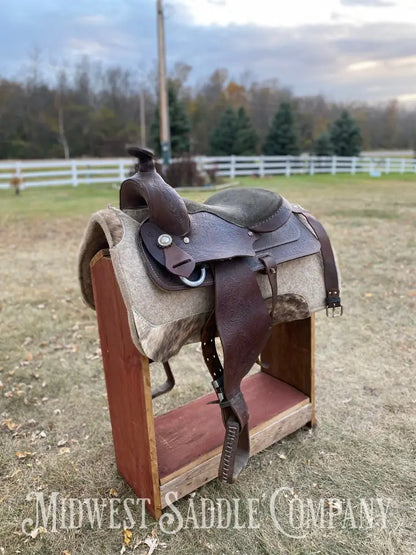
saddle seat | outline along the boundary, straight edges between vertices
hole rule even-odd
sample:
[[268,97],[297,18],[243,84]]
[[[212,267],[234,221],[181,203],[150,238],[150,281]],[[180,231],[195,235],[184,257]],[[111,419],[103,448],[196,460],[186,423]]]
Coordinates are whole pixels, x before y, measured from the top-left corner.
[[263,222],[270,219],[282,208],[283,202],[283,198],[279,195],[263,189],[255,189],[235,188],[233,189],[227,189],[214,194],[203,203],[184,199],[189,214],[194,214],[200,212],[207,212],[223,219],[238,226],[248,229],[255,229]]

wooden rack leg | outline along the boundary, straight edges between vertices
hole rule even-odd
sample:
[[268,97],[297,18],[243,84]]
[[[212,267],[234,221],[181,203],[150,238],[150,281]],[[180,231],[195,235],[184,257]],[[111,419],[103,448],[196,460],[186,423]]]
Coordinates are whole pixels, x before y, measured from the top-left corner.
[[261,360],[269,365],[263,371],[294,387],[309,397],[312,405],[312,411],[311,426],[315,425],[315,404],[314,381],[314,314],[310,318],[288,322],[274,326],[271,336],[261,356]]
[[148,359],[137,350],[131,339],[126,309],[113,270],[111,260],[101,252],[91,261],[91,271],[102,353],[114,445],[118,470],[140,498],[147,498],[146,506],[154,518],[158,519],[161,514],[161,503],[153,413]]

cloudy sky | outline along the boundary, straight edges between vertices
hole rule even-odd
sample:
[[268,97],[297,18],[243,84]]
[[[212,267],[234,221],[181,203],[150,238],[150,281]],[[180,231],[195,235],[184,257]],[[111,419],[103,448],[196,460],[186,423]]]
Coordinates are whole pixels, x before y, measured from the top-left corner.
[[[178,61],[192,65],[191,84],[205,78],[216,68],[226,68],[236,80],[249,71],[250,79],[259,81],[275,78],[292,89],[295,94],[304,95],[321,93],[334,100],[364,100],[373,102],[396,98],[416,106],[416,0],[164,0],[168,68]],[[156,32],[156,0],[0,0],[0,77],[22,77],[34,50],[39,50],[42,69],[46,75],[54,75],[57,67],[68,64],[85,55],[106,65],[117,64],[127,67],[143,77],[154,67],[157,55]]]

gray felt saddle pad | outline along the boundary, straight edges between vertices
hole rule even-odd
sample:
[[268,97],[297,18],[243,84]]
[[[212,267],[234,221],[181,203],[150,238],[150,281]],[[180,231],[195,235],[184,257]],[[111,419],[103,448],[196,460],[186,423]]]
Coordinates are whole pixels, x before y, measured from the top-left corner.
[[[156,286],[149,276],[148,271],[137,248],[136,240],[139,226],[148,215],[147,209],[121,211],[115,208],[110,208],[93,214],[86,229],[79,253],[79,277],[83,298],[88,305],[94,308],[94,303],[90,267],[91,260],[101,249],[108,249],[116,276],[127,310],[132,340],[141,352],[155,361],[165,361],[178,353],[183,344],[200,341],[200,332],[202,327],[213,308],[214,300],[213,287],[204,287],[175,291],[166,291]],[[277,268],[278,302],[273,314],[273,324],[306,318],[311,314],[326,307],[326,293],[323,275],[323,266],[321,253],[314,254],[279,264]],[[271,300],[271,291],[267,276],[258,273],[257,278],[263,297],[267,302]],[[302,216],[298,216],[299,220],[310,230],[308,225]],[[235,216],[238,220],[240,216],[237,212]],[[188,206],[188,210],[192,211],[192,206]]]

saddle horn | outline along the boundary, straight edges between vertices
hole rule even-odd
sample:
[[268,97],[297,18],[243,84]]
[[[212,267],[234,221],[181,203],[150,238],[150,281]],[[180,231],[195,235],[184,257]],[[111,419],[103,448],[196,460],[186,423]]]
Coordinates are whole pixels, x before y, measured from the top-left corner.
[[120,210],[127,210],[148,207],[150,219],[158,225],[162,230],[171,235],[184,236],[189,232],[190,222],[185,203],[178,193],[169,185],[165,181],[156,170],[153,152],[147,149],[132,146],[128,148],[127,152],[138,159],[139,163],[138,172],[123,182],[120,189]]

